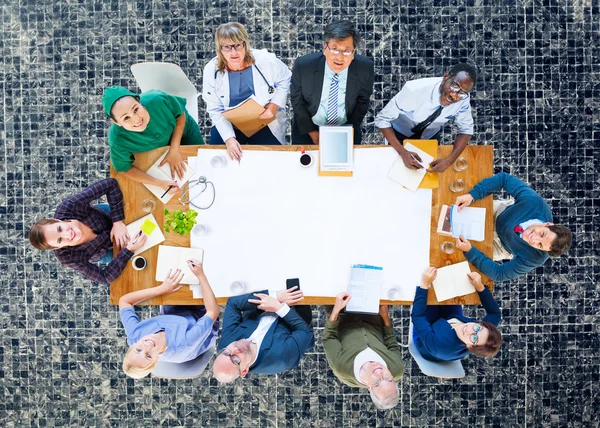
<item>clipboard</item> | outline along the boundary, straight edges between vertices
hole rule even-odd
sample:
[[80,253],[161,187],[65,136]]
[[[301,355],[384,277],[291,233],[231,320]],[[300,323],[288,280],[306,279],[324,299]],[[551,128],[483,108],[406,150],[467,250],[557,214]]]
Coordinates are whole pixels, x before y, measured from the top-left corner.
[[[406,139],[403,141],[403,145],[406,145],[406,143],[410,143],[427,153],[434,157],[434,161],[438,158],[437,154],[438,150],[438,140],[426,140]],[[424,177],[418,188],[429,189],[437,189],[439,185],[438,173],[431,173],[427,172]]]
[[276,119],[274,115],[271,119],[258,119],[258,116],[266,109],[257,102],[256,98],[252,95],[252,96],[235,106],[220,114],[226,118],[247,137],[250,137]]

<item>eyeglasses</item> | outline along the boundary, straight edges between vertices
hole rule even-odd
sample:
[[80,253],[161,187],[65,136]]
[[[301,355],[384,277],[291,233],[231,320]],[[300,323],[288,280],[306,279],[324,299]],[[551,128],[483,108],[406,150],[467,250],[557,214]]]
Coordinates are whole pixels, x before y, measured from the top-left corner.
[[463,91],[459,84],[456,81],[452,80],[452,82],[449,86],[449,88],[452,92],[457,93],[458,93],[459,98],[464,99],[468,97],[470,93]]
[[238,371],[239,376],[241,377],[241,368],[240,363],[241,365],[241,360],[238,355],[234,355],[230,353],[232,352],[227,348],[225,348],[221,351],[221,355],[222,354],[229,357],[232,362],[233,363],[237,365]]
[[239,51],[245,48],[247,43],[243,42],[242,43],[238,43],[230,45],[223,45],[219,48],[224,52],[230,52],[232,49],[236,51]]
[[353,55],[356,50],[356,49],[351,50],[353,51],[341,51],[338,49],[332,49],[327,43],[326,46],[330,51],[331,53],[335,55],[339,55],[340,53],[344,56],[348,57],[352,55]]
[[482,330],[482,326],[480,324],[476,324],[473,328],[473,331],[474,333],[470,335],[470,340],[474,346],[477,343],[478,339],[478,332]]

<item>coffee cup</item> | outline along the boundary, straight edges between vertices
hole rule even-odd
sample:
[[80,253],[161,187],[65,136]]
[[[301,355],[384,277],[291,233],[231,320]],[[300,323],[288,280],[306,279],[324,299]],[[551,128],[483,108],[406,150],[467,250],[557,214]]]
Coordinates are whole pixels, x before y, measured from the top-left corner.
[[136,256],[138,257],[133,258],[133,268],[136,270],[141,270],[145,268],[147,264],[147,263],[145,258],[141,256]]
[[303,153],[300,158],[300,162],[303,167],[309,167],[312,163],[313,160],[311,155],[307,153]]

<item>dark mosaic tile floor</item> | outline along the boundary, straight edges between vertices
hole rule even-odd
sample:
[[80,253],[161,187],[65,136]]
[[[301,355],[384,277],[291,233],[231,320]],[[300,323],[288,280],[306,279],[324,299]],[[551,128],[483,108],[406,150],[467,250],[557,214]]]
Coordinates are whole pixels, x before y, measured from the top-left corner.
[[[468,0],[464,2],[409,1],[401,6],[390,0],[277,1],[95,1],[5,0],[0,3],[0,137],[1,291],[0,296],[0,426],[296,426],[315,427],[346,426],[599,426],[599,318],[599,193],[598,160],[600,89],[599,6],[596,0]],[[333,17],[352,17],[366,39],[361,52],[375,59],[377,78],[368,123],[407,79],[442,74],[451,64],[468,56],[482,71],[474,98],[476,130],[474,144],[494,144],[496,165],[522,177],[549,199],[557,220],[575,229],[575,244],[570,254],[516,281],[499,285],[496,292],[503,308],[505,345],[499,356],[488,362],[469,357],[465,362],[467,377],[458,381],[425,378],[406,355],[407,370],[401,385],[401,404],[391,412],[374,412],[368,395],[340,385],[327,366],[321,344],[323,316],[319,320],[317,345],[295,371],[221,387],[206,375],[194,381],[128,380],[119,369],[125,342],[116,309],[108,306],[108,290],[58,266],[49,254],[41,254],[27,247],[24,234],[33,220],[50,214],[63,197],[108,174],[107,126],[98,101],[104,87],[113,83],[135,87],[128,67],[135,61],[176,61],[199,87],[202,67],[213,56],[212,35],[217,24],[236,19],[247,25],[256,46],[270,49],[290,65],[295,57],[319,47],[322,26]],[[394,310],[398,337],[406,340],[408,309]],[[370,123],[368,142],[382,141]]]

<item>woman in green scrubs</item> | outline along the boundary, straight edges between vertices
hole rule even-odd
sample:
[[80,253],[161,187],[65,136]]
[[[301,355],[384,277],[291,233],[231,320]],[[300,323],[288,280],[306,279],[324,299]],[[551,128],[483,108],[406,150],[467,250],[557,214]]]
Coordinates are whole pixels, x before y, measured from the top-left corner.
[[171,168],[172,180],[176,180],[175,174],[182,178],[186,168],[179,150],[180,145],[193,145],[204,144],[198,125],[185,109],[186,100],[180,97],[172,96],[158,90],[150,90],[138,96],[122,86],[113,86],[105,89],[102,99],[102,104],[106,115],[110,117],[113,124],[109,130],[108,139],[111,161],[114,169],[129,179],[137,182],[151,184],[167,189],[172,185],[171,194],[179,190],[176,181],[159,180],[152,177],[132,165],[135,159],[133,153],[144,152],[169,145],[170,149],[161,166],[168,162]]

